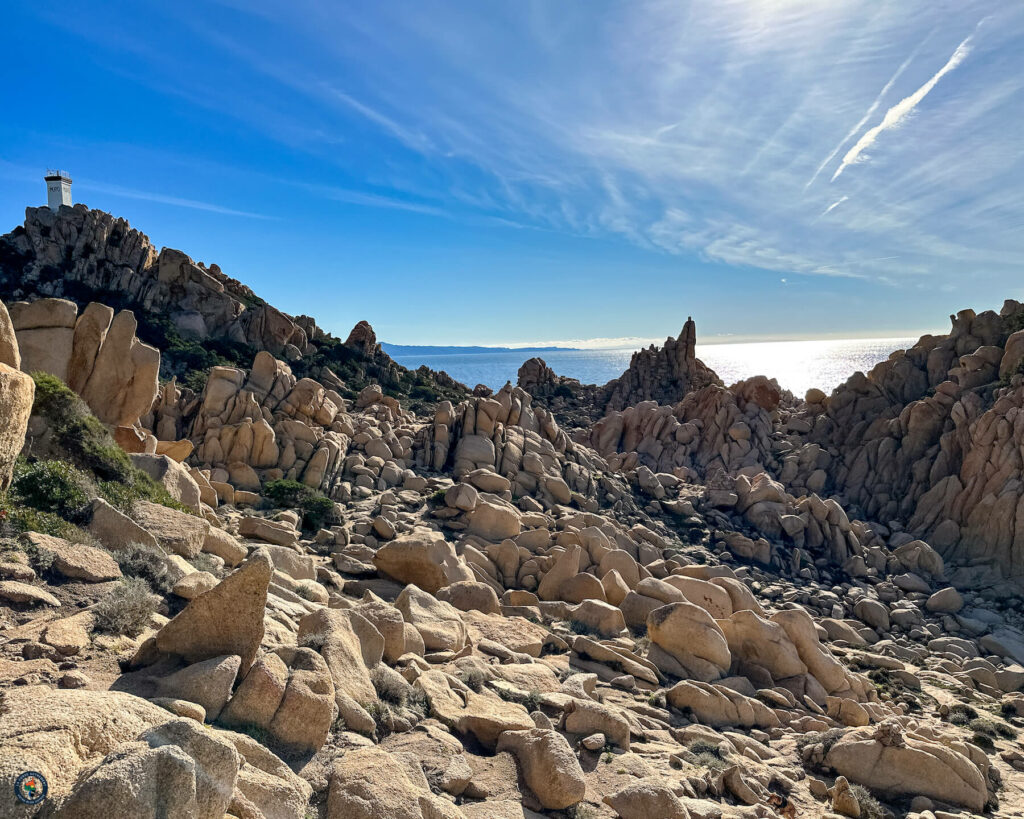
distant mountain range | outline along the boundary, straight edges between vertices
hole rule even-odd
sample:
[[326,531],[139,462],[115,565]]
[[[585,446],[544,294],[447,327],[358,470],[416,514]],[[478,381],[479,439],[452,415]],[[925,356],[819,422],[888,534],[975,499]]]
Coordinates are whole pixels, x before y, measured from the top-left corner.
[[381,342],[381,346],[386,353],[392,357],[413,355],[426,356],[483,354],[500,352],[537,353],[557,351],[572,351],[577,350],[581,348],[550,346],[552,347],[521,347],[453,346],[433,346],[399,345]]

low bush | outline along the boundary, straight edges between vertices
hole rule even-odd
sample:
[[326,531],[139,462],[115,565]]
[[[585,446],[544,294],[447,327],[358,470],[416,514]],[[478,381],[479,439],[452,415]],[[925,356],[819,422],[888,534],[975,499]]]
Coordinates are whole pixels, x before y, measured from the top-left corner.
[[375,722],[374,738],[379,741],[394,732],[394,715],[391,707],[388,703],[380,701],[376,701],[361,704]]
[[95,627],[97,631],[134,637],[146,628],[157,608],[157,602],[148,583],[140,577],[129,577],[124,579],[100,601],[93,610]]
[[166,594],[171,590],[173,583],[169,574],[166,557],[156,548],[140,544],[134,544],[129,547],[117,550],[113,554],[123,574],[128,577],[144,581],[152,591],[162,594]]
[[701,765],[713,771],[723,770],[728,766],[718,745],[702,740],[695,740],[686,747],[688,757],[694,764]]
[[853,784],[850,788],[852,795],[856,798],[860,811],[860,815],[861,819],[883,819],[887,814],[887,812],[878,801],[871,794],[866,788],[857,784]]
[[191,565],[199,571],[204,571],[214,575],[216,578],[223,578],[226,574],[224,561],[214,555],[202,551],[200,554],[190,560]]
[[815,745],[819,743],[823,744],[824,755],[828,754],[829,750],[843,737],[845,730],[841,728],[836,728],[821,732],[814,732],[805,734],[798,738],[796,742],[796,748],[801,754],[806,746]]
[[422,689],[410,686],[406,698],[405,707],[406,711],[419,719],[426,719],[430,711],[430,705],[429,700],[426,694]]
[[488,679],[486,674],[482,671],[478,669],[469,669],[471,670],[459,672],[458,678],[469,688],[475,692],[480,693]]
[[982,734],[994,738],[998,736],[1007,739],[1016,739],[1017,733],[1011,726],[982,717],[978,717],[972,720],[966,725],[969,729],[978,734]]
[[370,678],[379,699],[384,702],[401,707],[405,705],[411,688],[405,680],[395,673],[391,673],[383,667],[377,666],[370,674]]
[[978,718],[978,712],[972,707],[964,703],[956,703],[950,707],[947,715],[947,719],[951,724],[961,726],[966,726],[973,720]]
[[65,461],[45,460],[30,464],[19,458],[10,490],[24,505],[41,512],[49,512],[69,521],[82,519],[89,500],[92,482],[86,474]]
[[298,481],[287,479],[267,481],[263,488],[263,495],[276,506],[299,509],[303,514],[302,526],[309,531],[316,531],[325,526],[340,523],[334,502],[317,491]]

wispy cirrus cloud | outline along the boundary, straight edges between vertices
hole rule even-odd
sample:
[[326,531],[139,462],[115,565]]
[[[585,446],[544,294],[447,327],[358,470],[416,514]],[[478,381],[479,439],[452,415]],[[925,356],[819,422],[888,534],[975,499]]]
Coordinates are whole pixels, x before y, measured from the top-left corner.
[[275,216],[240,210],[208,202],[173,196],[152,191],[146,191],[84,179],[76,179],[74,184],[77,191],[104,193],[113,196],[157,203],[223,215],[262,220],[275,220]]
[[832,181],[836,180],[846,168],[857,162],[865,150],[871,147],[883,132],[898,127],[913,111],[935,87],[943,77],[961,65],[971,52],[972,35],[963,40],[945,64],[925,83],[912,94],[904,98],[889,109],[880,123],[867,131],[844,156],[842,162],[832,176]]

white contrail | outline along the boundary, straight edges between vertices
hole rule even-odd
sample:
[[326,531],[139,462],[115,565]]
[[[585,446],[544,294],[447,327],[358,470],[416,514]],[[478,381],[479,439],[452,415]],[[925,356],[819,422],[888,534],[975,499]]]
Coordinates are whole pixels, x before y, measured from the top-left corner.
[[834,158],[845,144],[865,125],[878,108],[895,83],[908,67],[917,55],[928,38],[926,38],[901,64],[889,80],[883,87],[869,108],[859,121],[854,125],[819,166],[809,181],[805,184],[805,191],[812,184],[824,169]]
[[844,202],[848,200],[849,197],[844,195],[840,199],[828,206],[825,210],[821,215],[822,217],[828,214],[838,206]]
[[882,132],[898,126],[913,110],[946,74],[952,71],[964,61],[971,51],[970,42],[974,35],[970,35],[960,44],[945,65],[923,85],[919,89],[890,108],[880,124],[868,130],[847,153],[832,178],[832,182],[851,164],[856,162],[861,153],[872,145]]

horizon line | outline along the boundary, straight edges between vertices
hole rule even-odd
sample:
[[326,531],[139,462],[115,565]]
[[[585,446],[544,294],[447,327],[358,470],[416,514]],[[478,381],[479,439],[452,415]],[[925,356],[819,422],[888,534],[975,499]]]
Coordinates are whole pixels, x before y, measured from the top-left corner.
[[[403,343],[381,340],[382,345],[413,348],[447,348],[458,350],[481,349],[491,351],[547,349],[553,351],[590,351],[637,350],[652,345],[663,346],[667,339],[624,337],[620,339],[595,338],[529,342],[497,343],[461,343],[457,344],[431,343]],[[696,347],[703,347],[750,343],[793,343],[813,341],[903,341],[911,339],[915,341],[926,335],[946,335],[949,331],[925,330],[890,330],[859,334],[842,333],[766,334],[715,334],[698,341]]]

